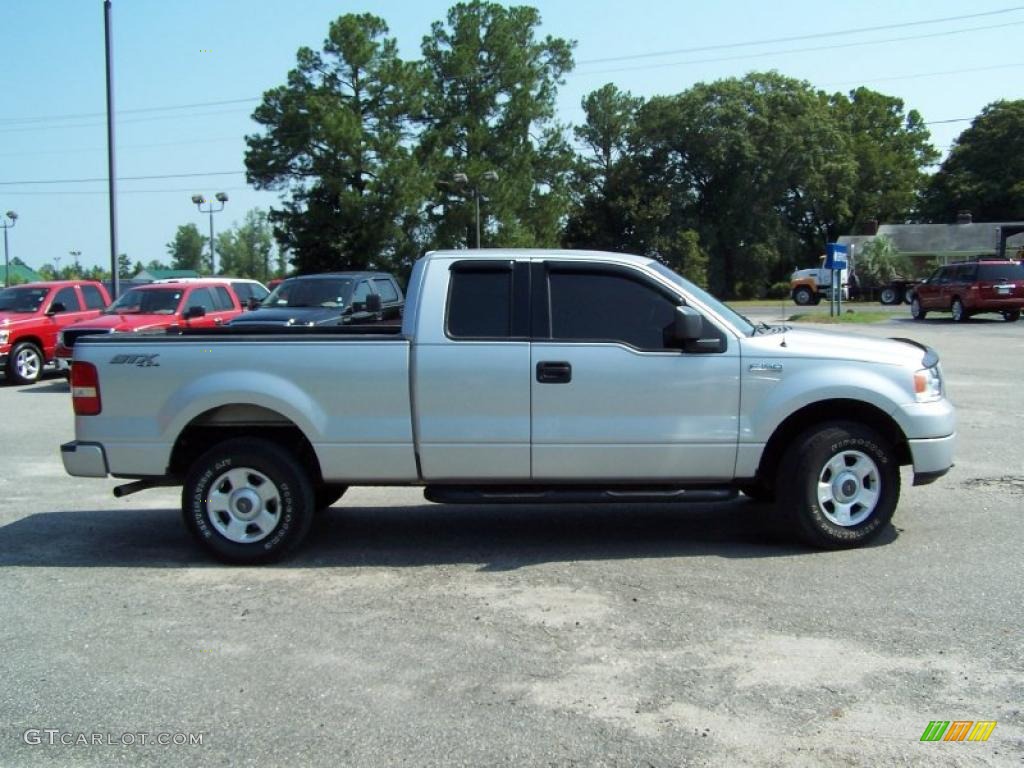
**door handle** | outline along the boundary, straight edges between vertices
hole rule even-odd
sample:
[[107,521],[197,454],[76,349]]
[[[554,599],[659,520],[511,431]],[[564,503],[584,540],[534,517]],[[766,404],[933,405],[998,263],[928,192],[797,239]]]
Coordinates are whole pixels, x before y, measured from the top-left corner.
[[567,383],[571,382],[572,374],[572,368],[570,362],[560,361],[544,361],[538,363],[536,367],[536,380],[540,383]]

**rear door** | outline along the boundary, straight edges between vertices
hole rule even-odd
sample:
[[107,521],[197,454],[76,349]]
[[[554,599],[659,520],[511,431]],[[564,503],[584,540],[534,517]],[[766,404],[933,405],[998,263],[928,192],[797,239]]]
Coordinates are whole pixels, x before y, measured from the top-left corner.
[[228,286],[218,285],[210,288],[214,298],[216,309],[213,315],[213,321],[215,325],[220,325],[229,321],[240,314],[242,310],[241,304],[227,287]]
[[520,482],[530,477],[530,418],[529,265],[525,262],[466,259],[434,259],[426,270],[421,295],[447,296],[447,300],[421,304],[416,324],[417,336],[412,355],[415,424],[422,476],[429,481],[471,480]]
[[922,308],[930,310],[938,309],[942,308],[941,304],[942,290],[944,283],[948,282],[949,274],[949,269],[944,267],[936,270],[920,285],[915,290],[917,297]]
[[[95,316],[96,314],[85,310],[75,286],[66,286],[56,291],[49,305],[49,310],[54,313],[49,316],[49,320],[44,326],[43,341],[45,350],[45,354],[48,359],[52,358],[56,346],[57,336],[60,330],[76,322]],[[58,312],[53,312],[61,304],[63,309]]]
[[673,291],[632,266],[576,263],[538,262],[533,275],[535,316],[530,369],[532,400],[532,475],[534,479],[577,481],[714,481],[733,478],[737,450],[740,382],[739,344],[733,336],[705,320],[706,336],[719,336],[718,352],[686,352],[671,347],[668,335],[680,299]]

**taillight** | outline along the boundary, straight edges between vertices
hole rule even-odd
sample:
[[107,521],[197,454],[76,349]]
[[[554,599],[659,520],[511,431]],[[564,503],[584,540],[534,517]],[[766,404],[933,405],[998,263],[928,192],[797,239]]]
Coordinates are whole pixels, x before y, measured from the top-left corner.
[[95,365],[86,362],[72,361],[70,379],[73,407],[75,415],[98,415],[101,411],[101,401],[97,370]]

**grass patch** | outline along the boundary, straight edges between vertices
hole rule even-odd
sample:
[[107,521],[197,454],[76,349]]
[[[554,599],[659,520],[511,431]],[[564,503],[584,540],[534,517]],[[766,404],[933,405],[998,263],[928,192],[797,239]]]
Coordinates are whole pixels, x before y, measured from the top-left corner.
[[886,321],[892,319],[894,315],[888,312],[872,312],[868,311],[862,312],[851,310],[845,310],[843,314],[834,317],[823,313],[798,313],[790,316],[787,321],[796,322],[804,322],[824,324],[868,324]]

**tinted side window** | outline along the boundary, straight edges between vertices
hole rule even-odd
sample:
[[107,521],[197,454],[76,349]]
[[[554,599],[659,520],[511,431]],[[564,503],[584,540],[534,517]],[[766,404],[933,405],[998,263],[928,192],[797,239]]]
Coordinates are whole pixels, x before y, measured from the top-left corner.
[[452,271],[448,303],[448,334],[454,338],[508,338],[511,334],[512,273],[510,269],[481,268],[462,268]]
[[214,289],[215,297],[219,310],[234,310],[235,306],[231,296],[227,289],[222,286],[215,286]]
[[980,265],[978,279],[985,281],[1020,281],[1024,280],[1024,267],[1019,264],[1009,262],[1005,264],[990,264]]
[[212,296],[208,288],[202,287],[193,290],[189,297],[186,309],[195,306],[203,307],[208,312],[213,312],[217,310]]
[[75,312],[81,310],[80,303],[76,292],[73,287],[65,287],[58,291],[51,304],[51,308],[58,303],[63,304],[66,312]]
[[648,285],[623,275],[598,272],[554,272],[549,275],[552,333],[553,339],[617,341],[642,349],[657,350],[667,348],[668,333],[674,321],[675,305],[668,297]]
[[238,282],[231,284],[239,300],[244,305],[253,295],[251,288],[251,284]]
[[353,303],[361,302],[365,302],[371,291],[368,281],[361,281],[357,286],[354,292],[352,300]]
[[378,278],[373,280],[377,291],[380,294],[382,302],[391,302],[398,301],[398,294],[394,286],[391,281],[387,279]]
[[106,305],[101,292],[96,286],[86,284],[81,286],[82,291],[87,309],[103,309]]

